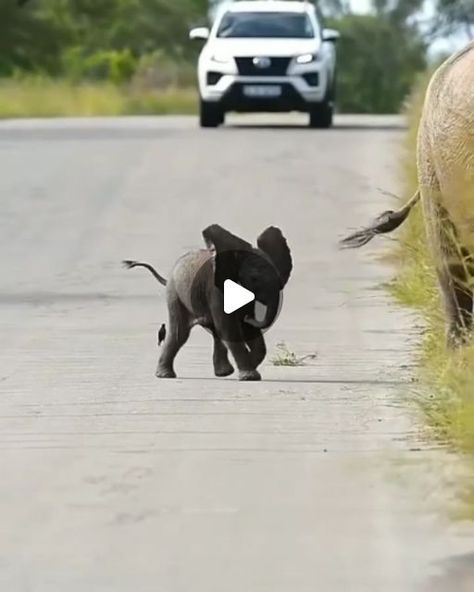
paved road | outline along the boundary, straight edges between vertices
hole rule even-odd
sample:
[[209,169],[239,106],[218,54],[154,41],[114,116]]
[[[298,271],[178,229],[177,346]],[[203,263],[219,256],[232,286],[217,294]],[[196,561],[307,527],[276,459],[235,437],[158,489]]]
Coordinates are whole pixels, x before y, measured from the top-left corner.
[[[401,132],[398,118],[340,118],[334,131],[311,131],[299,126],[301,119],[285,119],[286,127],[257,126],[281,119],[233,119],[229,129],[200,131],[192,118],[4,122],[0,126],[0,246],[2,273],[0,296],[1,351],[0,356],[0,590],[7,592],[382,592],[472,590],[473,529],[448,521],[452,492],[445,484],[461,468],[456,458],[425,444],[414,410],[405,396],[411,392],[411,350],[418,333],[414,317],[393,305],[378,285],[391,274],[374,256],[382,251],[380,243],[362,252],[337,252],[336,241],[346,230],[365,222],[388,203],[378,188],[395,192]],[[143,272],[125,272],[118,264],[122,258],[147,258],[165,274],[179,253],[201,244],[201,229],[215,221],[250,240],[270,223],[282,226],[292,248],[295,266],[280,319],[267,337],[271,354],[280,340],[300,355],[317,352],[317,358],[302,367],[275,367],[266,359],[261,384],[212,377],[210,336],[197,328],[177,361],[178,381],[156,381],[156,329],[166,316],[163,290]]]

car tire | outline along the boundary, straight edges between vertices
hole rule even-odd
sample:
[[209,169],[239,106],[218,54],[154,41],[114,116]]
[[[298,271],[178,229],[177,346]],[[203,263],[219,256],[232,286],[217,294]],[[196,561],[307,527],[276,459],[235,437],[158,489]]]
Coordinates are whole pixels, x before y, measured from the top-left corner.
[[323,129],[327,129],[331,127],[333,123],[333,119],[334,109],[332,103],[328,101],[325,101],[310,109],[309,114],[309,127],[312,128]]
[[204,101],[200,99],[200,127],[205,128],[214,128],[224,123],[225,116],[224,112],[221,107],[217,104]]
[[333,75],[331,84],[330,88],[328,92],[328,99],[332,102],[333,106],[336,104],[337,92],[337,77],[336,70]]
[[331,127],[333,123],[334,108],[336,93],[336,87],[334,79],[330,86],[327,90],[325,98],[323,102],[311,107],[309,111],[309,128],[327,129]]

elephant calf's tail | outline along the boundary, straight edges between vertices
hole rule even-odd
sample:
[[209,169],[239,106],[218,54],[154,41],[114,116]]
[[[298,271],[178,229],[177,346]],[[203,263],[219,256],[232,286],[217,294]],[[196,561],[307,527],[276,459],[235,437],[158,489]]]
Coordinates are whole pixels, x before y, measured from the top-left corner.
[[150,264],[134,261],[128,260],[124,260],[122,265],[128,269],[131,269],[137,267],[141,267],[145,268],[151,272],[152,274],[161,285],[166,286],[168,281],[160,275]]
[[389,210],[383,213],[375,219],[371,226],[352,234],[340,241],[340,248],[358,248],[368,243],[375,235],[388,233],[398,228],[407,218],[412,208],[416,205],[420,198],[420,193],[418,189],[413,197],[400,209],[396,211]]

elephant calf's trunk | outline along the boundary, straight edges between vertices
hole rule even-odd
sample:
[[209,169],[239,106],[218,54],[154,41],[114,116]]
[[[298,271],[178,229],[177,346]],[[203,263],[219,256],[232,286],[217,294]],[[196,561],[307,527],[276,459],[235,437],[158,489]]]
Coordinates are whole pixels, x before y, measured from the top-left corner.
[[399,227],[407,218],[411,210],[420,199],[419,189],[412,198],[407,203],[404,207],[399,210],[395,211],[390,210],[383,213],[375,219],[371,226],[356,232],[343,239],[340,243],[341,248],[358,248],[368,243],[372,238],[378,234],[384,234],[392,231]]
[[254,317],[245,316],[245,322],[250,325],[258,329],[264,329],[268,328],[272,324],[276,317],[278,313],[279,304],[279,300],[274,300],[268,306],[256,300],[255,308]]

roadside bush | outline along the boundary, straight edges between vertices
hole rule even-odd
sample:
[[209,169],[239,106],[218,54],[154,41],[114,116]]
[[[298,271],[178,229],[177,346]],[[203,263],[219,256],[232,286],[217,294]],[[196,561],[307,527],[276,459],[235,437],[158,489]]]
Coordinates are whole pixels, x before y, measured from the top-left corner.
[[94,80],[109,81],[115,84],[122,84],[130,81],[136,70],[138,63],[136,59],[128,49],[118,51],[106,50],[99,51],[89,55],[85,54],[80,47],[67,49],[63,57],[64,70],[67,77],[75,81],[86,80]]
[[406,27],[396,27],[387,17],[372,15],[355,15],[351,14],[329,22],[342,34],[337,47],[338,59],[338,106],[341,112],[358,113],[398,113],[411,90],[418,74],[426,69],[426,50],[424,42],[416,30]]
[[133,78],[132,83],[134,87],[148,89],[183,88],[196,86],[196,68],[194,64],[186,60],[177,58],[173,59],[170,58],[160,51],[157,51],[143,55],[139,60]]

